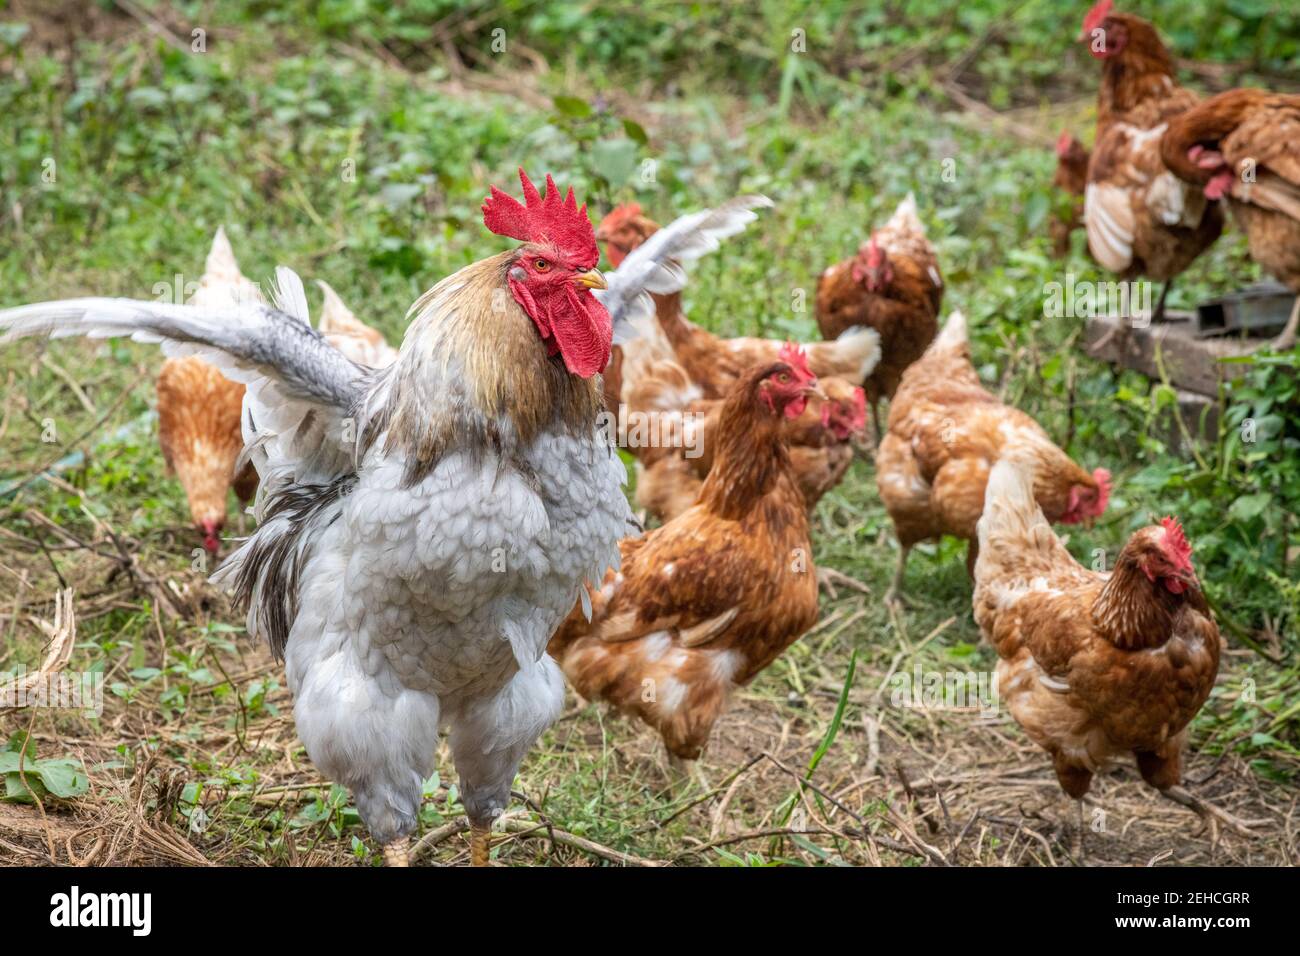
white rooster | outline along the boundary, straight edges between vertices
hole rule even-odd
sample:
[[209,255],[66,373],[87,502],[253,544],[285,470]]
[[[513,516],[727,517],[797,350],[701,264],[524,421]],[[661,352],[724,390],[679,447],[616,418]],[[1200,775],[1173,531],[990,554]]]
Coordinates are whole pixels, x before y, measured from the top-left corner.
[[563,201],[549,176],[544,199],[520,169],[525,205],[494,188],[482,207],[487,228],[524,244],[461,269],[417,300],[396,362],[378,370],[356,365],[310,327],[302,282],[289,269],[278,269],[277,308],[254,302],[221,311],[125,299],[82,298],[0,310],[4,339],[31,334],[117,336],[161,344],[167,355],[201,355],[247,386],[244,413],[246,452],[260,474],[256,531],[213,576],[248,606],[247,629],[284,658],[298,733],[317,769],[352,790],[359,812],[391,865],[407,865],[424,780],[432,773],[439,730],[446,727],[471,828],[471,863],[488,863],[491,820],[507,806],[513,779],[526,752],[561,711],[563,676],[544,648],[556,626],[619,559],[618,542],[631,525],[623,466],[598,424],[601,372],[610,358],[612,317],[647,305],[641,290],[656,270],[611,281],[608,312],[590,291],[604,288],[592,226],[570,191]]

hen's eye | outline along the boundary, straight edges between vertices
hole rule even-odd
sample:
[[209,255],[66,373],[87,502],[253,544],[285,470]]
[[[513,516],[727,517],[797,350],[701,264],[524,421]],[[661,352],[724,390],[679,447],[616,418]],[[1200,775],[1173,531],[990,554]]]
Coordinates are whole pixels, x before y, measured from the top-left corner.
[[789,373],[781,373],[779,376],[779,380],[782,384],[786,384],[790,382],[790,377]]
[[538,257],[534,264],[537,271],[542,272],[548,271],[550,267],[550,263],[546,260]]

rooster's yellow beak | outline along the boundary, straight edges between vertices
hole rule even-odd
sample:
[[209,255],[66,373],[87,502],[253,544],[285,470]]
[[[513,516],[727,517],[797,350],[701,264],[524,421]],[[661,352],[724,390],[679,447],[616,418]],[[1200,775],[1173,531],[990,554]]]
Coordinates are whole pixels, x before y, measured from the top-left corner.
[[593,269],[591,270],[577,274],[573,277],[573,281],[589,289],[599,289],[603,290],[607,288],[607,284],[605,278],[599,270]]

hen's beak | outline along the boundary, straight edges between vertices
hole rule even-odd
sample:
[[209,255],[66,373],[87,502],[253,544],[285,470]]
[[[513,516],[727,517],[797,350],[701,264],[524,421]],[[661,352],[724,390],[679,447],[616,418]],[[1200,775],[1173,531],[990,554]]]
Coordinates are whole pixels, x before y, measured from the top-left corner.
[[606,280],[600,271],[596,269],[577,274],[573,278],[574,282],[589,289],[599,289],[603,290],[607,288]]

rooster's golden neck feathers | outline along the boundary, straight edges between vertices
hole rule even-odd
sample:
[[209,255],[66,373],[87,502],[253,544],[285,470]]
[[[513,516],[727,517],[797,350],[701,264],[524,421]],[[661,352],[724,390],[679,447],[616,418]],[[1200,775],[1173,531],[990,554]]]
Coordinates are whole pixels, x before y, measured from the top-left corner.
[[455,447],[487,447],[508,452],[532,442],[543,430],[557,429],[579,434],[594,427],[600,397],[600,377],[581,378],[568,372],[560,356],[549,356],[532,322],[509,291],[506,277],[519,250],[512,250],[468,266],[435,285],[415,303],[398,360],[387,371],[389,380],[376,391],[382,402],[372,432],[387,431],[386,450],[399,451],[408,459],[407,480],[412,482],[429,473],[443,454]]

